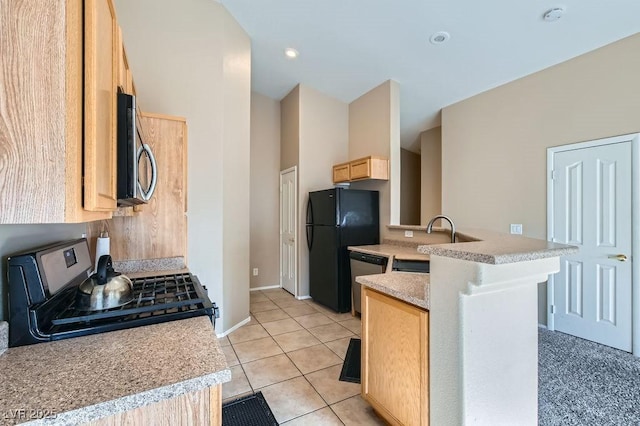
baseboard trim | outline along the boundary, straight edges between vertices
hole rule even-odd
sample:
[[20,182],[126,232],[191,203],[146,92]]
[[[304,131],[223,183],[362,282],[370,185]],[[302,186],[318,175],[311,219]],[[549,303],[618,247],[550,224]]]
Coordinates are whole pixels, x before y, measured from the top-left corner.
[[538,328],[547,329],[548,329],[547,325],[542,324],[538,324]]
[[279,285],[272,285],[270,286],[266,286],[256,287],[250,288],[250,292],[263,290],[281,288],[281,286]]
[[227,330],[221,333],[216,333],[216,338],[221,338],[226,336],[251,321],[251,317],[249,317],[244,320]]
[[311,296],[309,295],[305,295],[307,296],[301,296],[295,297],[299,300],[304,300],[311,299]]

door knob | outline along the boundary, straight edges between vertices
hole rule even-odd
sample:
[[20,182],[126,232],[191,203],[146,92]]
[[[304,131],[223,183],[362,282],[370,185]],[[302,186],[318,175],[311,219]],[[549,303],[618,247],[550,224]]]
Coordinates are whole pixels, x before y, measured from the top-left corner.
[[288,241],[292,243],[295,241],[294,238],[289,238],[289,240]]
[[611,259],[615,259],[621,262],[624,262],[628,260],[627,256],[623,254],[616,254],[618,255],[613,255],[607,256]]

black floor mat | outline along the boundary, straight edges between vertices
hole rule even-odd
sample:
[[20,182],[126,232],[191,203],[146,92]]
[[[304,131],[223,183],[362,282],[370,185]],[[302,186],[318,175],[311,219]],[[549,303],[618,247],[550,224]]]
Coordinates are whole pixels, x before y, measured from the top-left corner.
[[255,394],[243,397],[223,404],[222,409],[222,426],[245,426],[249,425],[256,426],[277,426],[278,424],[271,410],[261,392],[256,392]]
[[351,338],[341,372],[339,380],[347,382],[360,383],[361,381],[361,339]]

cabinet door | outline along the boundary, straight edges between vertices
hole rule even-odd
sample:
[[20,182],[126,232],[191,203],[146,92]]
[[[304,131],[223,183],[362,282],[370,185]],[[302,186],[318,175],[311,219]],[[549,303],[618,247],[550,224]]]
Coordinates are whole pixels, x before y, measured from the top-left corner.
[[[74,33],[65,31],[65,2],[21,1],[0,1],[0,212],[0,224],[64,222],[65,200],[65,174],[67,170],[64,154],[71,150],[65,145],[68,138],[65,118],[74,111],[65,112],[65,105],[66,41]],[[70,84],[70,93],[76,87]]]
[[392,425],[427,425],[429,421],[428,412],[428,368],[428,312],[367,288],[363,288],[362,322],[363,326],[362,341],[362,395]]
[[350,177],[352,180],[369,178],[371,175],[371,158],[367,157],[359,160],[355,160],[350,163]]
[[370,179],[388,180],[389,176],[388,167],[388,161],[386,158],[374,156],[371,156],[355,160],[350,162],[350,180]]
[[85,0],[85,45],[84,49],[85,65],[85,87],[84,178],[84,209],[92,211],[115,211],[117,206],[116,177],[116,90],[118,74],[118,31],[114,7],[111,0]]
[[344,163],[333,166],[333,183],[348,182],[350,179],[350,173],[349,169],[350,167],[349,163]]

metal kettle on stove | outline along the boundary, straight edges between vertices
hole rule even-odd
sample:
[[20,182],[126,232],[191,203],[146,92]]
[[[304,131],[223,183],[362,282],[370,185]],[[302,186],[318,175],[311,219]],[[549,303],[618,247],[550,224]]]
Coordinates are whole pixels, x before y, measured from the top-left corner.
[[119,273],[114,270],[111,255],[104,255],[99,258],[96,272],[89,277],[79,285],[76,293],[75,308],[81,311],[93,311],[110,309],[122,306],[129,303],[134,299],[133,294],[133,285],[130,279],[126,276]]

